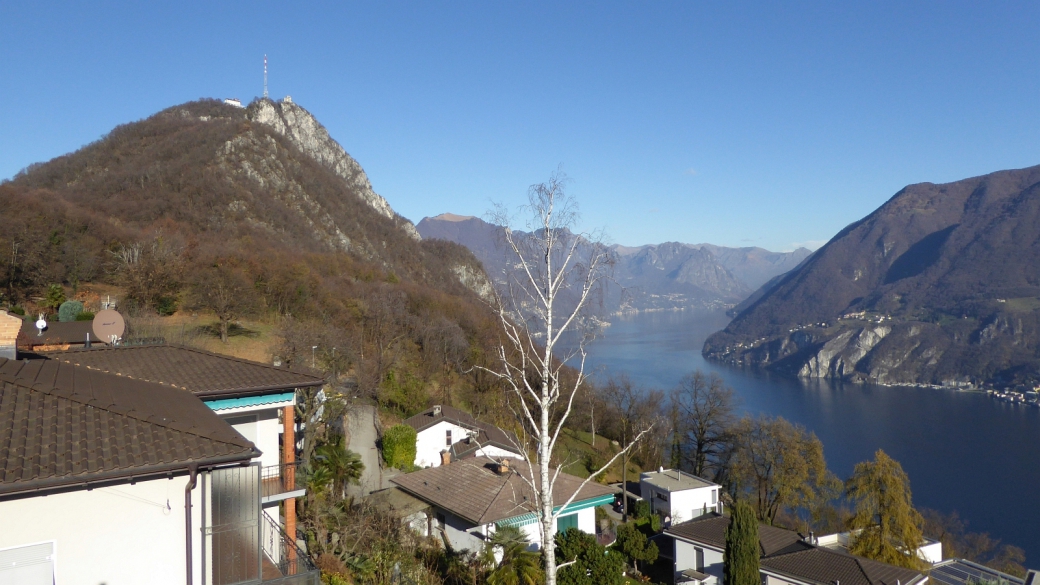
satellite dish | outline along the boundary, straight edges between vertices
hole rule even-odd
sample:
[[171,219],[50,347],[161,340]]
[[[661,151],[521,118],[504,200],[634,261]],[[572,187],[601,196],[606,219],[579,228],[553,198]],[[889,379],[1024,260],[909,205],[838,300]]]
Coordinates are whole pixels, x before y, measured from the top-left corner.
[[38,335],[42,336],[42,332],[47,328],[47,323],[42,313],[39,318],[35,324],[38,330]]
[[125,322],[123,317],[117,311],[110,309],[106,309],[97,313],[93,320],[92,327],[94,334],[101,340],[113,344],[122,337],[125,331]]

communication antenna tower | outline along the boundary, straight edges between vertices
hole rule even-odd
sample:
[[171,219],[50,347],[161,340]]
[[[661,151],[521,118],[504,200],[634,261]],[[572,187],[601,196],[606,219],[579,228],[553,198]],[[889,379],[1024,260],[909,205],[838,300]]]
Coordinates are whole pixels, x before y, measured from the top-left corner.
[[264,58],[264,91],[263,96],[266,100],[268,97],[268,84],[267,61],[267,57],[265,53]]

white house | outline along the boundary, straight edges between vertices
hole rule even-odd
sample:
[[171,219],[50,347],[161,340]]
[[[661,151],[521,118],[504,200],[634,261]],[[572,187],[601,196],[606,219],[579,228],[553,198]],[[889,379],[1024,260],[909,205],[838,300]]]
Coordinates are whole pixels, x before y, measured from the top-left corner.
[[698,517],[708,512],[717,511],[721,513],[720,486],[680,470],[666,470],[662,468],[655,472],[643,472],[640,477],[641,498],[650,503],[652,512],[670,520],[674,524]]
[[318,571],[261,510],[259,450],[188,391],[51,359],[0,360],[0,426],[5,436],[0,448],[0,582],[24,585],[96,585],[260,582],[265,573],[272,582],[317,584]]
[[322,378],[284,368],[181,346],[159,344],[153,345],[118,347],[102,346],[44,353],[50,359],[176,388],[194,395],[256,446],[260,452],[252,462],[259,464],[262,483],[262,503],[265,513],[289,534],[296,536],[295,498],[306,495],[301,482],[296,482],[296,449],[282,446],[296,444],[295,408],[297,391],[319,388],[325,383]]
[[[457,550],[479,551],[487,539],[501,526],[517,526],[536,551],[541,545],[533,494],[525,479],[531,471],[525,461],[504,459],[497,461],[487,457],[477,456],[395,477],[391,480],[400,489],[428,505],[425,526],[410,516],[409,521],[423,534],[441,534]],[[578,489],[583,479],[562,473],[555,482],[553,496],[557,511],[576,491],[578,496],[562,510],[555,527],[559,533],[573,527],[590,534],[596,534],[595,507],[614,502],[614,489],[591,482]]]
[[444,462],[479,456],[494,458],[520,458],[519,449],[519,442],[514,434],[503,430],[494,425],[477,420],[470,414],[449,406],[436,405],[423,412],[406,419],[404,423],[414,428],[417,433],[416,454],[415,465],[421,467],[434,467],[442,465]]
[[[759,524],[760,572],[762,585],[815,585],[839,583],[843,585],[922,585],[928,578],[919,572],[882,563],[812,544],[813,539],[786,529]],[[675,583],[693,583],[705,585],[721,585],[723,581],[723,562],[725,547],[725,534],[731,518],[712,512],[692,520],[672,525],[663,533],[672,539],[675,577]]]

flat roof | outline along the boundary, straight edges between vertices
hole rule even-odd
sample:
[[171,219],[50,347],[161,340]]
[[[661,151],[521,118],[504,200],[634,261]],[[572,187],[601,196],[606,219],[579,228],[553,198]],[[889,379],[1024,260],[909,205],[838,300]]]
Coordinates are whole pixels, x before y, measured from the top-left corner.
[[677,470],[663,470],[665,471],[645,472],[640,475],[640,481],[648,483],[658,488],[671,492],[710,487],[719,487],[718,485],[688,473]]

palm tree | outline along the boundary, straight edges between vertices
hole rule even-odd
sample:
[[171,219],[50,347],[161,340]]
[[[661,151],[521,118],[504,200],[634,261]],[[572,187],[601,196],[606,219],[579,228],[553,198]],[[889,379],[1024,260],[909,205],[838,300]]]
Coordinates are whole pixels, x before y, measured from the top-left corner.
[[342,498],[347,484],[358,485],[364,466],[358,454],[345,448],[342,436],[335,436],[331,441],[320,446],[316,449],[314,459],[314,472],[311,479],[323,478],[327,485],[330,480],[333,485],[333,492],[338,498]]
[[503,552],[502,561],[489,575],[487,581],[488,585],[539,585],[544,582],[544,574],[541,567],[540,557],[538,553],[527,550],[528,543],[518,528],[510,526],[498,528],[488,543],[490,548],[501,547]]

